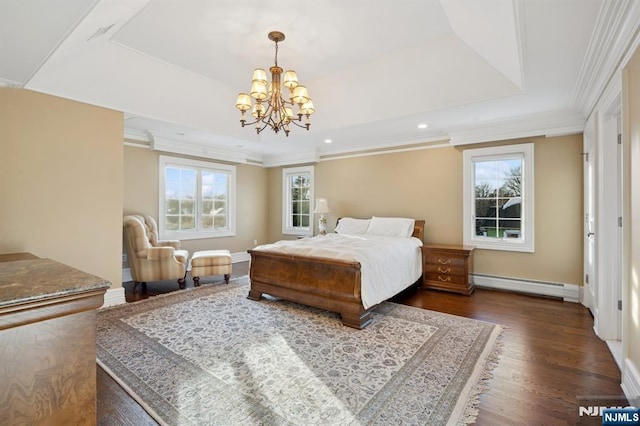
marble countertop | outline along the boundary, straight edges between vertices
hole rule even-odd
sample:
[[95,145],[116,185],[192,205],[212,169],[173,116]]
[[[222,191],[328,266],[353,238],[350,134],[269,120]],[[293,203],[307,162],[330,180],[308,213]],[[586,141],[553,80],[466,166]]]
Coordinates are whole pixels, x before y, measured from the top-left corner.
[[100,289],[107,289],[111,283],[104,279],[50,259],[42,258],[26,253],[0,255],[0,308],[20,304]]

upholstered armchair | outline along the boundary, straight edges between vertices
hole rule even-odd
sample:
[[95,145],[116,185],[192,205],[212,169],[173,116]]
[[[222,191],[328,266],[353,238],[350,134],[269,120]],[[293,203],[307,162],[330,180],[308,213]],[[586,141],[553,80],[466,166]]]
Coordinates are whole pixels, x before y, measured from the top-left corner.
[[158,240],[158,230],[156,222],[151,216],[143,215],[130,215],[124,217],[123,224],[124,228],[125,242],[131,274],[134,281],[134,292],[139,282],[144,286],[149,281],[156,281],[172,279],[177,279],[180,289],[185,288],[185,279],[189,254],[187,250],[180,250],[180,240]]

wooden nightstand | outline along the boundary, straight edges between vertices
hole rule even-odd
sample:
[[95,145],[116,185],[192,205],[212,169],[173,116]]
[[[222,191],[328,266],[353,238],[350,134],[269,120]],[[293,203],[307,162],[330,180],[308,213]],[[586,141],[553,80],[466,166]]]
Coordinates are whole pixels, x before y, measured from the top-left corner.
[[454,245],[426,245],[421,248],[422,252],[423,266],[423,276],[422,287],[448,291],[469,295],[473,292],[475,287],[470,276],[472,269],[474,247],[470,246]]

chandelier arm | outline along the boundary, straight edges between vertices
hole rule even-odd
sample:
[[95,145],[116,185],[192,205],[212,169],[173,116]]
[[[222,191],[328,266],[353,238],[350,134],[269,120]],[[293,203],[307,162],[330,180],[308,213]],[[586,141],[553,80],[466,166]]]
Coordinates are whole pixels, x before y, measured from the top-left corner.
[[[293,124],[297,126],[298,127],[307,129],[307,125],[303,123],[304,124],[299,124],[297,119],[294,119],[290,121],[290,124]],[[309,124],[310,126],[310,123]]]
[[267,127],[269,123],[267,122],[262,121],[264,120],[259,120],[264,123],[266,123],[261,128],[257,129],[257,133],[259,134]]
[[255,121],[249,122],[245,122],[244,126],[250,126],[255,124],[259,122],[264,122],[265,118],[267,118],[271,113],[272,108],[270,103],[268,101],[267,103],[267,107],[264,114],[259,118],[256,118]]

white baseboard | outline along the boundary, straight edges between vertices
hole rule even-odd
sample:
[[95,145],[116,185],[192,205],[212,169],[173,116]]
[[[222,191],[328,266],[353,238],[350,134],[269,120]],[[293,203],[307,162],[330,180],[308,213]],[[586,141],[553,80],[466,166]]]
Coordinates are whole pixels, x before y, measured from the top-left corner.
[[561,298],[564,301],[578,303],[580,299],[580,286],[572,284],[568,284],[538,281],[474,274],[472,275],[474,283],[477,287],[497,289],[544,296]]
[[125,289],[122,287],[118,287],[116,288],[109,288],[105,294],[103,304],[100,308],[104,308],[117,305],[126,303],[125,294]]
[[244,251],[245,252],[232,253],[232,263],[237,263],[241,262],[250,261],[250,256],[248,252]]
[[625,360],[625,367],[623,371],[621,386],[629,403],[633,406],[640,407],[640,374],[632,361],[627,358]]
[[623,369],[623,364],[622,343],[620,340],[606,340],[606,343],[620,371],[624,370]]
[[131,275],[131,271],[130,268],[123,268],[122,273],[122,282],[128,282],[133,280]]

